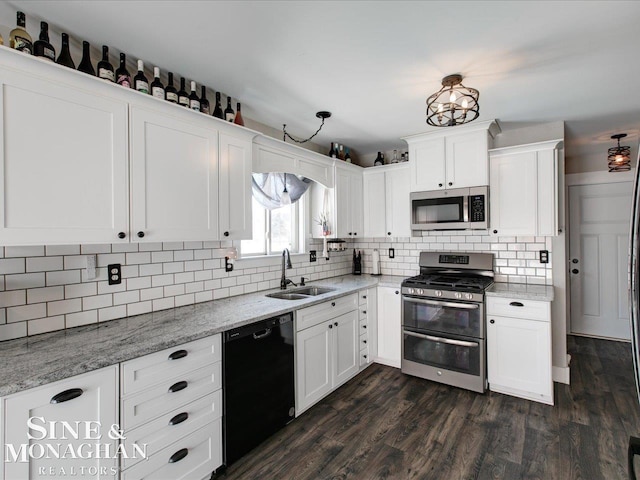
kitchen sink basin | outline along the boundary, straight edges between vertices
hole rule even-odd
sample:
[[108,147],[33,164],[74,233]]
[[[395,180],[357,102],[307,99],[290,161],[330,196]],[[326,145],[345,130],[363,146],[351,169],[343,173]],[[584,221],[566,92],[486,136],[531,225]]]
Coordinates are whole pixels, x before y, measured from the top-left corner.
[[280,299],[291,300],[296,300],[305,299],[314,296],[320,295],[334,291],[336,289],[324,287],[318,287],[314,286],[312,287],[307,287],[299,288],[294,290],[277,292],[265,295],[268,297]]

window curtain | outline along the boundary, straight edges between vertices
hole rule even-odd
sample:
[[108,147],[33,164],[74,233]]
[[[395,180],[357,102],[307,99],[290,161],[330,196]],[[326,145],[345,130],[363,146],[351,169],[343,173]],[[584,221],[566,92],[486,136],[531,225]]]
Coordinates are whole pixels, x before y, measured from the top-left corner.
[[[269,210],[277,209],[281,207],[281,196],[284,189],[285,173],[252,173],[252,193],[254,198],[262,205]],[[293,204],[299,200],[311,185],[312,180],[294,174],[286,173],[286,186]]]

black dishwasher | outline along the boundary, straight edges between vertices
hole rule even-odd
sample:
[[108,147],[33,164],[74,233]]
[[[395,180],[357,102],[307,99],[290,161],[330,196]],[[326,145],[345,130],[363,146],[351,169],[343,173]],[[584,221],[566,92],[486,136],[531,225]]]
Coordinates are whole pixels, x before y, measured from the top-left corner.
[[225,465],[230,465],[292,420],[295,415],[294,369],[294,337],[292,312],[225,332],[223,349],[224,361],[223,391],[224,395],[223,423],[225,456]]

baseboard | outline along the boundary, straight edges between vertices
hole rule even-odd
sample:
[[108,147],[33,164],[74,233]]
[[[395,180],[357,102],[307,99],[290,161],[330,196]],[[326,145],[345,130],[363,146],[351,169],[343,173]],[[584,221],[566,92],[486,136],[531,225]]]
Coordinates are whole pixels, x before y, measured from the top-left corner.
[[401,368],[401,363],[398,361],[391,360],[378,357],[377,356],[374,360],[375,363],[377,363],[396,368]]
[[554,382],[562,383],[569,385],[570,383],[570,367],[562,367],[552,366],[552,377]]

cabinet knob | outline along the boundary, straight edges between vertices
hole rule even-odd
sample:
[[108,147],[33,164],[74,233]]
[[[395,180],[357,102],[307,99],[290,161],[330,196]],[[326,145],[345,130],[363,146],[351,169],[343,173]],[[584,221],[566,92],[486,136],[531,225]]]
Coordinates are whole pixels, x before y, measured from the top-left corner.
[[451,186],[453,185],[453,182],[449,182],[448,185]]
[[509,306],[520,307],[524,307],[524,304],[520,302],[514,301],[515,302],[510,302]]
[[391,236],[391,232],[387,232],[387,235],[390,236]]
[[367,325],[363,325],[363,328],[366,329],[367,327]]
[[367,357],[367,355],[362,356],[366,359]]
[[118,236],[119,239],[123,239],[127,237],[126,236],[125,232],[119,232],[117,236]]
[[367,342],[367,340],[363,340],[363,343],[366,344]]
[[333,328],[333,325],[331,324],[329,324],[328,328],[331,329]]
[[335,307],[336,304],[334,303],[336,302],[332,302],[331,305],[333,307]]
[[493,233],[496,234],[499,232],[497,230],[493,230]]
[[579,270],[577,269],[572,269],[571,273],[572,272],[574,274],[578,274],[579,272]]
[[348,235],[351,236],[352,234],[352,232],[348,232]]
[[364,309],[363,314],[366,314],[368,312],[365,310]]
[[441,187],[444,185],[441,183],[439,183],[438,186]]
[[145,235],[143,231],[139,231],[137,234],[137,235],[139,238],[143,238]]
[[365,299],[368,297],[365,295],[363,295],[362,298]]
[[395,294],[399,294],[399,291],[395,291]]
[[229,235],[229,232],[227,231],[226,231],[222,234],[226,237],[230,236]]
[[334,326],[338,326],[338,322],[336,322],[335,321]]
[[491,319],[490,322],[492,324],[496,323],[495,322],[495,320]]
[[355,233],[352,235],[357,236],[357,232],[353,232]]
[[576,264],[580,262],[579,261],[578,259],[572,259],[572,263]]

